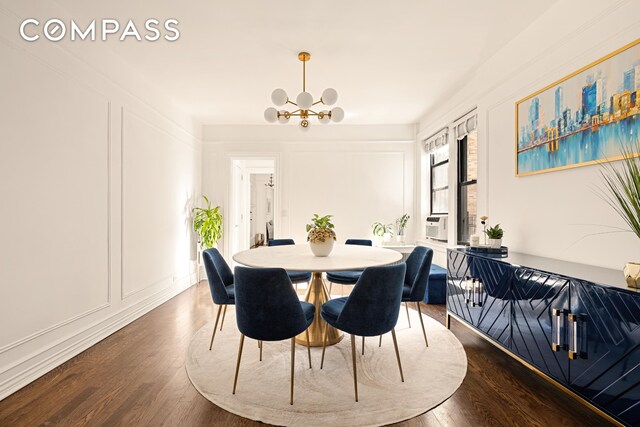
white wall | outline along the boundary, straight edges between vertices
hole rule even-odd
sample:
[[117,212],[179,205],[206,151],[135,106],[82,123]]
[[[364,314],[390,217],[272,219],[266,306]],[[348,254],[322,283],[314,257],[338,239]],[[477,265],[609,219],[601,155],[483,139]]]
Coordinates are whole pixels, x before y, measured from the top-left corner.
[[[338,125],[316,126],[307,133],[302,133],[295,125],[281,126],[205,126],[203,130],[203,193],[211,196],[214,203],[221,205],[226,213],[229,203],[229,166],[232,158],[248,156],[271,157],[276,159],[275,235],[279,238],[292,238],[301,243],[306,241],[305,226],[314,214],[333,214],[338,241],[342,242],[347,238],[366,238],[371,236],[371,223],[375,221],[392,222],[405,212],[414,214],[415,131],[413,126],[356,126]],[[227,240],[220,243],[230,257]],[[408,234],[414,232],[413,223],[409,224]]]
[[200,186],[200,151],[199,132],[179,110],[146,84],[145,80],[100,43],[28,43],[19,38],[18,26],[25,17],[69,17],[52,2],[1,2],[0,7],[0,167],[0,326],[0,400],[185,289],[195,281],[195,254],[189,212]]
[[479,214],[487,213],[490,224],[501,223],[505,231],[504,242],[511,250],[583,263],[619,269],[628,261],[640,259],[637,238],[630,233],[598,234],[625,225],[597,195],[595,189],[600,185],[599,166],[590,166],[526,177],[515,177],[514,163],[515,149],[515,102],[640,37],[640,3],[634,0],[612,1],[587,0],[578,2],[565,0],[556,4],[504,48],[482,65],[462,89],[426,115],[419,125],[418,139],[422,140],[476,106],[479,114]]

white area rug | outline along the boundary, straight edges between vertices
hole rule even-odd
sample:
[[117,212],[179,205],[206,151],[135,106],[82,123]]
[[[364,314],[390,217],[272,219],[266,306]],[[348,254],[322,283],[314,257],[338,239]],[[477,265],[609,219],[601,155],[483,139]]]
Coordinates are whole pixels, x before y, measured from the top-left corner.
[[457,390],[466,375],[467,361],[463,347],[453,334],[438,322],[423,314],[430,347],[425,347],[417,311],[410,310],[412,327],[408,329],[404,307],[401,311],[396,331],[405,380],[401,382],[391,334],[383,335],[382,348],[378,347],[378,337],[366,338],[365,355],[361,355],[361,337],[356,338],[359,402],[355,403],[354,396],[350,337],[347,333],[339,344],[327,347],[324,366],[320,371],[321,348],[311,348],[313,369],[309,369],[306,346],[296,344],[294,405],[289,405],[290,369],[290,340],[264,343],[263,361],[259,363],[259,350],[256,341],[247,338],[245,341],[236,394],[232,395],[233,379],[240,336],[236,326],[233,306],[229,306],[223,331],[217,333],[212,351],[208,350],[213,322],[200,329],[193,337],[188,350],[186,368],[192,383],[201,394],[216,405],[235,414],[254,420],[277,425],[322,426],[373,426],[389,424],[417,416],[433,408],[447,399]]

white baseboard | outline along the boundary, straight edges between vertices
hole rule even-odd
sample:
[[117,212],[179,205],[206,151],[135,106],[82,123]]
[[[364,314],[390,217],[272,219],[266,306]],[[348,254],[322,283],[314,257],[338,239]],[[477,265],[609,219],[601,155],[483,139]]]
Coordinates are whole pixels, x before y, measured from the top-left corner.
[[[5,398],[102,340],[190,287],[196,282],[195,273],[174,280],[174,286],[150,297],[142,300],[111,315],[98,323],[79,330],[62,341],[30,356],[11,368],[10,377],[0,382],[0,400]],[[0,372],[0,378],[9,372]]]

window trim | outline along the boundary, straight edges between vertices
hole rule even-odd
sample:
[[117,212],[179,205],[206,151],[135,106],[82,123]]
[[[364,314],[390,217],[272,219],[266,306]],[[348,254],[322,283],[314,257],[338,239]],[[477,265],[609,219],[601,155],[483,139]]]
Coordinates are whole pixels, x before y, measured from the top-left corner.
[[463,215],[462,214],[462,188],[474,185],[477,185],[477,177],[470,180],[462,181],[463,165],[468,166],[467,151],[469,150],[461,150],[463,142],[466,148],[468,138],[468,134],[465,134],[461,139],[457,139],[457,182],[456,213],[457,213],[456,241],[458,245],[468,244],[470,242],[461,240],[462,222]]
[[438,212],[434,210],[434,195],[436,191],[449,190],[449,178],[447,175],[447,185],[445,186],[434,188],[433,181],[433,172],[434,168],[445,165],[445,164],[449,164],[449,158],[446,159],[434,164],[432,163],[433,159],[432,154],[429,154],[430,162],[429,175],[430,173],[430,215],[448,215],[449,211],[448,206],[447,207],[446,212]]

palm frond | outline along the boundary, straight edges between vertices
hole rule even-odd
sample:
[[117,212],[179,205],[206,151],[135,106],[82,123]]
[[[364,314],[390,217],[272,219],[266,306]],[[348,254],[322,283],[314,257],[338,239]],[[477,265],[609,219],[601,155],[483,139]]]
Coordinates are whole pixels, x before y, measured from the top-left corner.
[[611,163],[602,163],[601,175],[604,185],[600,195],[627,224],[636,235],[640,238],[640,159],[637,154],[640,153],[640,144],[637,140],[635,145],[623,147],[621,151],[623,157],[620,166],[616,167]]

